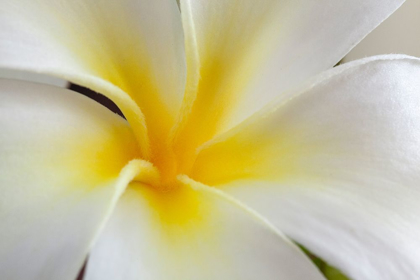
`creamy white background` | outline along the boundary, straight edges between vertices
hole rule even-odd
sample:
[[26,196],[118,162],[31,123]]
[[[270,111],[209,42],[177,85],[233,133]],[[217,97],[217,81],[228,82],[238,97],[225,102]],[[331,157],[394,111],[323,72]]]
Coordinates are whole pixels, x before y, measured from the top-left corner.
[[420,0],[407,0],[400,8],[371,33],[348,54],[344,59],[345,62],[369,56],[381,54],[398,53],[420,57]]

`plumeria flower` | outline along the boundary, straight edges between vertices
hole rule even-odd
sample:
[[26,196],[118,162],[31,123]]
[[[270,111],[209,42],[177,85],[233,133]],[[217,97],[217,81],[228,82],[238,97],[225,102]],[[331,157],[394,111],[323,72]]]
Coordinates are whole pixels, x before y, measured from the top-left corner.
[[180,0],[180,10],[175,0],[0,0],[0,67],[35,72],[62,78],[105,95],[121,109],[125,120],[94,101],[69,90],[34,83],[0,80],[0,279],[74,280],[88,257],[84,280],[249,279],[324,279],[317,268],[291,240],[299,243],[354,279],[420,279],[420,171],[420,61],[412,57],[393,55],[368,58],[330,69],[360,40],[402,4],[401,0],[292,0]]

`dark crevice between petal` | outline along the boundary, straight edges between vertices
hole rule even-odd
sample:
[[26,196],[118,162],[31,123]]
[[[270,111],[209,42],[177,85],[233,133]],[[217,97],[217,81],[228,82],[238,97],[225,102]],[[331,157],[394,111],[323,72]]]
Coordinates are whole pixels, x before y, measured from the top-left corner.
[[[105,107],[114,113],[117,114],[125,119],[125,117],[122,112],[114,102],[105,96],[89,89],[76,84],[70,83],[66,87],[71,90],[79,93],[97,102]],[[85,275],[86,267],[88,259],[86,259],[76,279],[77,280],[83,280]]]
[[77,280],[83,280],[84,278],[86,268],[87,262],[87,260],[86,260],[83,265],[76,279]]
[[79,93],[90,98],[90,99],[94,100],[110,110],[111,111],[119,115],[124,118],[125,118],[122,112],[114,102],[105,96],[99,93],[93,91],[89,89],[76,84],[70,83],[69,83],[67,87],[67,88],[71,90]]
[[343,59],[342,59],[335,65],[333,66],[336,67],[344,63]]

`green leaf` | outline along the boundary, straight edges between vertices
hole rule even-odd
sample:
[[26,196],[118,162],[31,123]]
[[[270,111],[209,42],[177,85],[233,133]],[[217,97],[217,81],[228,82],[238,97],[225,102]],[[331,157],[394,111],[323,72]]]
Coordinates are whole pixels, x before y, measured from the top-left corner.
[[344,275],[341,271],[334,267],[330,265],[326,262],[317,256],[301,245],[297,244],[302,251],[306,254],[319,269],[324,275],[328,280],[349,280],[351,279]]

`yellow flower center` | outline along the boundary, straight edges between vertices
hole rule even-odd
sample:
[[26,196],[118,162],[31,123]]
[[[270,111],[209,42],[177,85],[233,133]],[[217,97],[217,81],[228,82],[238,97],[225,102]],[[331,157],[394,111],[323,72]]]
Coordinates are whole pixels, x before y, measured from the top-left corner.
[[184,166],[184,164],[180,164],[180,160],[176,156],[169,144],[165,145],[152,145],[152,150],[151,159],[143,161],[142,172],[136,176],[135,181],[146,184],[156,190],[163,192],[169,192],[179,188],[179,184],[177,178],[180,175],[188,175],[187,169],[181,170],[179,166]]

